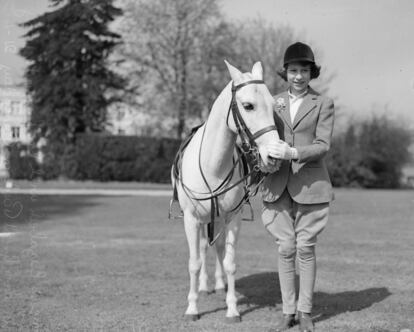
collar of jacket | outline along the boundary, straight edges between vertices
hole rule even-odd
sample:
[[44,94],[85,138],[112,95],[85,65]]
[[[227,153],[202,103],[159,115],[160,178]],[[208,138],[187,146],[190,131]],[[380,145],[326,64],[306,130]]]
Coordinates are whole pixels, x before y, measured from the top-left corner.
[[289,100],[289,95],[287,90],[280,94],[276,99],[276,102],[279,98],[283,98],[285,107],[276,110],[281,116],[290,129],[295,129],[302,119],[311,111],[316,107],[319,98],[319,94],[309,86],[308,92],[305,96],[303,101],[299,108],[294,120],[293,125],[290,117]]

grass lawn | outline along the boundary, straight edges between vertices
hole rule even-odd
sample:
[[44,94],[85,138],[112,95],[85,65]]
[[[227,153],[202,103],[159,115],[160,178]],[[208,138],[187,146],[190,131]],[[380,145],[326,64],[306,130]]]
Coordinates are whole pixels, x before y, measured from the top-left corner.
[[[131,197],[0,195],[0,232],[13,232],[10,237],[0,237],[0,331],[242,331],[266,331],[274,325],[281,316],[281,300],[278,288],[277,249],[269,235],[264,231],[260,219],[260,201],[254,200],[256,221],[243,223],[238,249],[237,291],[242,322],[231,325],[225,323],[225,304],[223,295],[211,294],[200,300],[201,319],[196,322],[185,322],[182,317],[186,308],[189,279],[187,271],[188,251],[181,221],[167,221],[168,197]],[[314,313],[317,331],[398,331],[409,328],[414,331],[414,217],[414,191],[381,191],[337,190],[328,227],[320,236],[317,249],[318,265]],[[209,256],[211,284],[213,280],[213,256],[211,251]]]
[[140,182],[126,182],[112,181],[108,182],[88,181],[60,180],[51,180],[47,181],[39,180],[30,181],[26,180],[16,180],[0,179],[0,188],[6,188],[6,182],[12,182],[13,188],[26,189],[113,189],[120,190],[118,189],[132,190],[139,189],[162,190],[171,190],[171,184],[146,183]]

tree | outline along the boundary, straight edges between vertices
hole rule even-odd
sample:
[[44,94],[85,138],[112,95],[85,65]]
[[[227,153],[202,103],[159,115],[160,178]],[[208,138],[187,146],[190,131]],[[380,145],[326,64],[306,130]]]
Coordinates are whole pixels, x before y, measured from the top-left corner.
[[46,160],[51,159],[55,162],[59,162],[61,171],[64,164],[65,156],[74,144],[78,133],[103,131],[106,123],[106,109],[108,105],[117,100],[116,91],[122,87],[124,82],[120,76],[107,68],[106,63],[109,54],[120,41],[120,36],[109,30],[108,25],[114,18],[122,13],[120,9],[113,6],[113,0],[51,0],[51,5],[54,9],[20,25],[31,30],[24,35],[27,39],[25,46],[20,50],[20,55],[30,61],[25,73],[27,81],[27,90],[30,97],[32,110],[30,128],[34,144],[43,138],[46,143],[48,154]]
[[373,118],[357,124],[350,124],[345,133],[334,138],[331,150],[327,162],[332,181],[335,186],[357,186],[369,188],[394,188],[399,186],[403,167],[410,159],[409,147],[412,141],[410,131],[402,125],[398,124],[383,116],[382,117],[374,116]]
[[131,89],[143,97],[143,103],[147,109],[157,109],[165,116],[169,114],[176,119],[176,136],[181,137],[185,128],[186,117],[201,111],[196,105],[200,103],[200,89],[212,70],[201,70],[205,63],[203,51],[208,51],[210,42],[214,45],[220,44],[223,38],[216,38],[222,24],[222,20],[216,0],[175,0],[171,1],[153,0],[152,1],[128,2],[125,9],[126,14],[122,22],[121,29],[125,44],[118,49],[122,56],[129,60],[126,65],[130,74]]
[[343,134],[333,137],[330,152],[327,159],[327,164],[333,185],[337,187],[363,187],[366,181],[371,181],[375,178],[375,174],[368,168],[364,166],[362,162],[363,160],[359,146],[359,134],[357,134],[357,125],[352,123],[351,123]]
[[409,147],[411,143],[411,136],[409,130],[404,125],[398,124],[383,116],[381,117],[374,117],[372,120],[363,122],[361,126],[361,130],[359,138],[359,144],[362,157],[362,164],[369,169],[375,174],[375,178],[370,181],[366,181],[365,187],[390,188],[394,188],[399,186],[402,173],[402,168],[410,159]]
[[257,61],[261,61],[264,68],[264,78],[268,87],[272,94],[276,94],[287,88],[287,84],[283,80],[277,73],[282,68],[284,52],[288,46],[294,42],[296,38],[294,30],[288,25],[276,26],[260,18],[255,19],[239,21],[233,23],[234,35],[234,42],[232,46],[235,49],[234,60],[239,66],[246,68],[250,68],[252,63]]
[[223,60],[228,60],[241,68],[250,68],[254,61],[262,61],[266,69],[266,83],[274,93],[284,84],[275,71],[279,69],[284,50],[293,39],[293,30],[286,26],[276,27],[261,20],[251,20],[236,22],[226,20],[220,11],[217,0],[173,0],[168,2],[160,0],[145,1],[128,1],[125,10],[126,15],[119,26],[125,42],[118,50],[122,57],[128,60],[124,63],[129,74],[131,91],[135,91],[134,96],[139,95],[142,108],[165,121],[168,116],[176,120],[176,136],[181,138],[187,126],[192,124],[190,119],[204,120],[216,97],[230,79]]

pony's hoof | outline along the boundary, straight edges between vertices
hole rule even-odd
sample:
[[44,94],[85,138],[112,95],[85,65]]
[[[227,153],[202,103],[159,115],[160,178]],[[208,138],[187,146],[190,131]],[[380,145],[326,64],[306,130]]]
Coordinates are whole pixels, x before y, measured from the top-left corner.
[[200,319],[200,315],[198,314],[185,314],[184,316],[186,321],[196,321]]
[[240,323],[241,321],[241,316],[235,316],[231,317],[226,317],[225,321],[227,322],[225,323],[231,324],[236,323]]
[[201,290],[203,291],[199,291],[199,297],[204,298],[208,296],[209,294],[209,292],[205,290]]

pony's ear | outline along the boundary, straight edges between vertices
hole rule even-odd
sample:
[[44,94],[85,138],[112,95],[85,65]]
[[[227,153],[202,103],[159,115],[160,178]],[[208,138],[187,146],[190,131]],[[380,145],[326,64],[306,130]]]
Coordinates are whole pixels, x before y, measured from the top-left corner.
[[229,63],[225,60],[224,61],[229,71],[231,77],[235,84],[241,80],[242,73],[241,72],[241,71],[236,68]]
[[252,74],[255,79],[262,80],[263,78],[263,68],[261,62],[259,61],[254,64],[252,68]]

